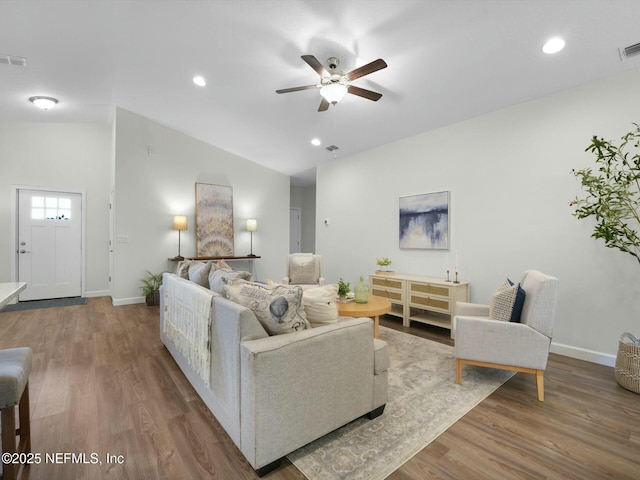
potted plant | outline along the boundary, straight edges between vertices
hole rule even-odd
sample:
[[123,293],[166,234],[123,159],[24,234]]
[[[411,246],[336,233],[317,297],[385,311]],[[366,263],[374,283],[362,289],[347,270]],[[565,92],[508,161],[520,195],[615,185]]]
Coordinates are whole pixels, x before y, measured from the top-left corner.
[[392,263],[392,262],[388,257],[377,258],[376,264],[380,267],[378,271],[386,272],[390,270],[389,267]]
[[345,301],[345,300],[347,296],[350,292],[350,282],[345,282],[341,277],[338,282],[338,295],[341,301]]
[[[595,162],[598,170],[587,168],[571,171],[581,182],[581,186],[587,194],[584,198],[576,198],[569,204],[575,208],[573,215],[579,219],[594,217],[596,224],[591,237],[604,240],[605,247],[617,249],[632,256],[640,264],[640,125],[634,124],[635,128],[623,136],[619,145],[594,136],[586,151],[593,153],[596,157]],[[615,378],[621,386],[640,394],[640,341],[628,333],[623,333],[620,339],[615,371]]]
[[147,269],[147,276],[140,281],[144,284],[140,288],[143,296],[145,297],[146,303],[148,306],[152,306],[159,305],[160,296],[159,289],[162,284],[163,275],[162,273],[156,274],[151,273]]

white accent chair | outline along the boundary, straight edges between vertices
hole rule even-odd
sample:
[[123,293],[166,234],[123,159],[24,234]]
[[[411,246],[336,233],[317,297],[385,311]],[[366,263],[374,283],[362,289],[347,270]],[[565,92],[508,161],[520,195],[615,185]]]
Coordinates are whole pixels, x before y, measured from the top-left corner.
[[456,374],[456,383],[461,384],[462,365],[466,364],[536,374],[538,401],[544,401],[544,372],[546,368],[553,331],[558,291],[558,279],[534,270],[524,272],[520,284],[525,293],[520,323],[494,320],[489,317],[489,305],[483,305],[458,302],[452,324],[452,336],[455,340]]
[[325,280],[322,275],[322,256],[310,253],[297,253],[288,255],[286,270],[286,275],[283,279],[283,284],[290,285],[298,285],[305,289],[321,286],[325,284]]

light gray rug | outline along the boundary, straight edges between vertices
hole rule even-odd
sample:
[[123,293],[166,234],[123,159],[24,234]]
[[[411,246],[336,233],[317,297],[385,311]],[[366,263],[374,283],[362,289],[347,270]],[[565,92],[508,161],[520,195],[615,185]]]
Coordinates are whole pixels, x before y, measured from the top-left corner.
[[290,454],[288,458],[310,480],[364,479],[369,480],[384,479],[431,442],[512,376],[513,372],[470,366],[464,366],[461,386],[455,384],[455,361],[452,347],[380,326],[380,338],[386,341],[390,347],[389,398],[384,414],[373,421],[361,418]]

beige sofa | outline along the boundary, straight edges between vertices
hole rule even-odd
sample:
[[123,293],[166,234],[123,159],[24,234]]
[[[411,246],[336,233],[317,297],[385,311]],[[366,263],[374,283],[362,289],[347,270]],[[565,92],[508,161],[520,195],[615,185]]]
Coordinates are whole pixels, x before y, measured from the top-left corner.
[[374,418],[382,413],[387,400],[387,373],[389,358],[386,343],[373,338],[373,322],[366,318],[349,319],[333,324],[292,333],[269,336],[252,311],[223,297],[208,289],[170,273],[165,273],[161,292],[160,331],[163,342],[196,391],[256,471],[261,476],[277,467],[284,456],[312,441],[364,415]]

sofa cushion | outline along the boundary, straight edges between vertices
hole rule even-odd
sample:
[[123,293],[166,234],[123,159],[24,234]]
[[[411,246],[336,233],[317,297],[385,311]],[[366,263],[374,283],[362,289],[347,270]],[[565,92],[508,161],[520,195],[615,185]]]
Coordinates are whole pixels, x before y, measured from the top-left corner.
[[520,322],[521,313],[524,302],[525,293],[519,283],[515,284],[507,278],[504,283],[497,288],[492,297],[490,305],[489,314],[490,318],[495,320],[515,322]]
[[223,258],[216,263],[216,267],[220,269],[234,270],[233,269],[233,268],[227,264],[227,263]]
[[240,279],[229,279],[224,290],[226,297],[231,300],[252,310],[258,320],[270,335],[274,335],[309,329],[310,325],[306,317],[302,303],[302,288],[295,286],[276,285],[272,286],[250,282]]
[[338,289],[338,284],[332,284],[319,287],[306,289],[303,290],[303,301],[304,309],[307,319],[312,327],[338,322],[338,310],[336,300]]
[[291,284],[313,284],[318,282],[319,274],[319,260],[311,254],[307,255],[295,255],[291,257],[289,268],[289,276]]
[[176,275],[187,280],[189,279],[189,267],[192,262],[191,260],[182,260],[177,263],[176,270]]
[[211,263],[209,262],[192,261],[189,266],[188,273],[188,279],[193,282],[198,284],[204,287],[209,287],[209,274],[211,267]]
[[237,271],[230,269],[221,268],[218,266],[212,268],[209,274],[208,283],[208,287],[213,291],[220,294],[224,294],[224,289],[229,279],[240,279],[248,281],[254,280],[250,272],[242,271]]

